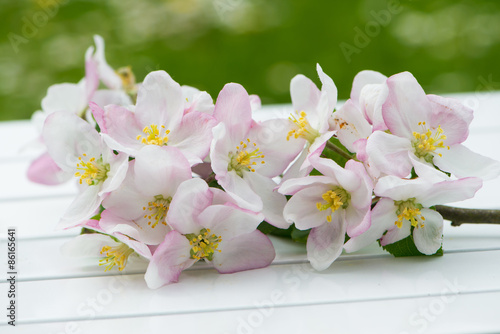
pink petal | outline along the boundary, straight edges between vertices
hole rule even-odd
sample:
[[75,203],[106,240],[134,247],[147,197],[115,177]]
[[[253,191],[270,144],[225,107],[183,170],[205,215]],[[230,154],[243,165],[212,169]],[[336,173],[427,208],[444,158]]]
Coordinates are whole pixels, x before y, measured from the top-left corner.
[[415,228],[413,231],[413,239],[416,246],[418,250],[422,253],[427,255],[431,255],[437,252],[442,245],[443,233],[443,217],[437,212],[433,210],[429,209],[422,209],[421,211],[423,218],[425,216],[424,227]]
[[344,243],[346,230],[346,225],[342,215],[338,214],[339,215],[334,215],[332,221],[312,229],[308,237],[307,244],[307,257],[314,269],[320,271],[327,269],[338,257],[341,254]]
[[294,110],[298,112],[305,111],[308,115],[308,120],[310,116],[315,117],[316,106],[317,107],[319,103],[321,93],[314,83],[308,78],[302,75],[297,75],[291,80],[290,87],[290,92],[293,106]]
[[359,176],[352,171],[341,167],[333,160],[324,158],[315,157],[310,159],[312,166],[324,175],[332,179],[332,184],[339,185],[349,192],[359,187],[360,181]]
[[88,123],[76,115],[65,112],[55,112],[48,116],[45,123],[42,135],[49,154],[56,164],[63,170],[70,172],[74,172],[80,156],[86,154],[89,158],[93,157],[98,158],[101,156],[101,140],[99,135],[95,129]]
[[215,234],[219,236],[224,240],[229,240],[243,234],[254,232],[263,219],[263,216],[259,214],[242,210],[238,207],[227,205],[210,205],[199,215],[198,220],[201,225],[212,230]]
[[328,105],[326,109],[327,114],[321,116],[328,117],[333,111],[337,103],[337,88],[334,83],[332,79],[327,75],[324,72],[319,64],[317,64],[316,67],[318,75],[322,84],[321,93],[327,95]]
[[224,189],[236,202],[240,207],[256,212],[259,212],[263,210],[263,203],[261,198],[249,184],[244,179],[237,175],[235,171],[229,171],[222,178],[218,178],[218,182]]
[[195,159],[201,161],[208,155],[210,146],[212,139],[212,128],[214,127],[216,122],[214,118],[208,114],[192,111],[184,116],[180,125],[175,131],[172,131],[169,137],[168,145],[176,147],[182,151],[187,156],[191,156]]
[[185,269],[193,265],[196,261],[190,257],[190,251],[191,247],[187,238],[176,231],[171,231],[166,235],[165,239],[155,251],[145,274],[145,279],[147,284],[150,289],[156,289],[167,284],[177,282],[181,272]]
[[212,203],[213,195],[205,181],[195,178],[184,181],[184,182],[179,185],[170,205],[167,215],[167,221],[173,228],[183,234],[193,233],[195,231],[200,229],[197,223],[199,215]]
[[363,210],[357,209],[351,204],[346,209],[345,218],[346,222],[347,234],[351,237],[356,237],[363,233],[370,227],[371,223],[371,212],[369,207]]
[[446,139],[443,144],[449,146],[461,143],[467,139],[469,133],[468,129],[473,117],[473,111],[459,102],[458,100],[432,95],[427,95],[428,98],[431,103],[432,111],[428,126],[436,129],[439,125],[443,130],[443,134],[446,135]]
[[173,196],[179,186],[182,182],[191,178],[192,176],[189,163],[179,150],[173,147],[165,146],[161,147],[154,145],[149,145],[142,148],[138,153],[135,160],[134,171],[136,187],[144,194],[154,196],[158,195],[169,196]]
[[409,221],[407,220],[403,220],[403,223],[401,228],[400,228],[395,225],[394,225],[392,229],[389,229],[385,235],[380,239],[380,245],[383,246],[397,242],[409,236],[411,231],[411,225]]
[[381,131],[375,131],[368,139],[366,148],[371,164],[377,169],[383,173],[394,175],[400,177],[405,177],[410,174],[412,167],[408,154],[409,151],[413,149],[409,139],[395,136]]
[[62,171],[50,156],[48,153],[44,153],[32,162],[29,167],[27,172],[27,176],[30,181],[41,184],[48,185],[57,185],[67,181],[71,178],[72,174]]
[[354,78],[352,87],[350,95],[351,99],[355,101],[359,101],[361,91],[363,87],[369,84],[380,84],[385,83],[387,77],[379,72],[369,70],[365,70],[358,73]]
[[249,172],[244,175],[244,179],[255,193],[259,196],[263,204],[262,213],[264,215],[267,222],[279,228],[288,228],[290,224],[283,218],[283,210],[287,202],[286,197],[276,191],[277,184],[271,179],[256,173]]
[[214,116],[218,121],[224,123],[231,138],[237,137],[245,137],[251,126],[252,118],[252,113],[250,101],[248,94],[241,84],[230,83],[225,85],[219,94],[215,105]]
[[429,207],[433,205],[444,204],[465,200],[474,197],[475,193],[481,188],[483,183],[481,179],[473,177],[475,178],[467,178],[451,181],[445,181],[435,184],[427,191],[415,197],[424,207]]
[[164,71],[155,71],[149,73],[145,78],[142,84],[139,86],[135,111],[138,123],[142,126],[149,126],[154,124],[159,126],[162,125],[171,130],[176,129],[180,122],[184,112],[184,99],[180,85],[176,82]]
[[405,200],[416,197],[417,198],[424,194],[428,194],[432,187],[432,183],[424,179],[420,178],[410,180],[397,177],[391,175],[385,176],[379,179],[375,187],[374,191],[375,195],[382,197],[388,197],[394,200]]
[[382,108],[382,113],[385,123],[393,135],[408,138],[413,138],[412,132],[420,130],[419,123],[420,122],[429,120],[432,106],[422,88],[410,72],[404,72],[392,76],[387,79],[387,85],[389,90],[389,94]]
[[215,253],[213,260],[213,265],[218,272],[226,274],[247,270],[262,268],[269,266],[275,258],[275,253],[273,245],[267,236],[258,231],[241,235],[226,242],[222,241],[220,245],[221,253]]
[[344,246],[344,249],[348,252],[353,252],[361,249],[369,245],[382,237],[385,231],[393,228],[397,219],[397,215],[395,214],[396,208],[393,200],[386,198],[381,198],[371,212],[371,224],[368,230],[355,237],[351,237]]
[[107,63],[105,57],[105,46],[104,39],[98,35],[94,35],[94,41],[96,46],[96,50],[95,57],[98,63],[98,70],[100,78],[107,87],[113,89],[122,89],[122,83],[121,79],[111,67]]
[[331,189],[331,186],[325,185],[315,185],[299,191],[289,200],[284,209],[283,215],[286,220],[291,223],[294,223],[297,228],[304,230],[322,225],[326,222],[326,216],[331,212],[330,209],[323,211],[318,210],[316,203],[323,202],[322,195],[326,192]]
[[351,152],[355,152],[354,142],[360,139],[366,139],[371,135],[372,131],[371,127],[367,120],[363,116],[357,106],[353,102],[352,100],[347,100],[341,108],[333,114],[333,120],[334,128],[336,131],[337,136],[341,143]]
[[60,229],[65,229],[77,226],[78,225],[92,217],[98,209],[101,203],[101,198],[97,195],[99,190],[99,186],[89,186],[76,197],[67,209],[65,213],[58,223],[57,228]]
[[289,119],[272,119],[253,126],[249,133],[249,138],[254,140],[260,150],[265,156],[264,160],[266,164],[260,164],[254,167],[259,173],[268,177],[274,177],[281,174],[297,156],[302,150],[305,143],[301,140],[286,140],[286,133],[291,129]]
[[313,185],[318,185],[322,184],[327,185],[332,185],[332,179],[326,176],[306,176],[308,177],[296,178],[287,180],[282,183],[279,187],[278,191],[283,194],[288,195],[293,195],[299,191]]
[[85,58],[85,80],[86,100],[89,101],[92,97],[97,89],[99,84],[98,67],[98,62],[92,58],[92,54],[94,50],[93,46],[89,48],[86,53]]

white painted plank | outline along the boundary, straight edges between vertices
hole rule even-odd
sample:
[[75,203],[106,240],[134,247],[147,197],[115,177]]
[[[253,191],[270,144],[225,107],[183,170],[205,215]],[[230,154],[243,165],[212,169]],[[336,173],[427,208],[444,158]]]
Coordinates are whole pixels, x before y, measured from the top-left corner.
[[62,185],[56,186],[47,186],[34,183],[28,180],[26,176],[28,165],[27,161],[18,161],[6,164],[4,163],[0,165],[0,180],[1,184],[0,193],[0,202],[17,200],[29,198],[35,198],[68,195],[75,195],[77,192],[76,183],[72,182],[68,182]]
[[[277,305],[306,305],[406,298],[440,295],[443,290],[453,288],[455,293],[500,292],[500,264],[498,260],[500,251],[482,252],[449,254],[445,257],[435,258],[391,258],[381,257],[372,259],[339,261],[330,268],[320,273],[312,271],[308,264],[277,265],[262,269],[227,275],[219,275],[213,270],[197,270],[187,271],[182,274],[180,282],[155,290],[148,290],[141,275],[118,275],[110,277],[81,278],[18,283],[19,322],[46,322],[76,320],[85,320],[93,308],[101,318],[179,314],[198,312],[221,311],[254,307],[255,303],[265,300],[277,289],[284,296]],[[0,288],[5,290],[7,284],[3,283]]]
[[282,298],[277,289],[273,299],[271,295],[266,298],[259,300],[249,308],[222,312],[211,312],[110,319],[93,318],[90,314],[87,320],[52,323],[22,324],[14,328],[2,328],[2,333],[19,333],[74,334],[91,333],[95,334],[124,333],[159,333],[163,332],[193,334],[231,334],[235,333],[246,334],[281,333],[295,334],[312,333],[385,333],[452,333],[456,334],[475,333],[500,333],[500,322],[498,318],[498,302],[500,298],[500,292],[473,294],[455,294],[450,290],[445,290],[436,296],[405,299],[385,300],[382,305],[380,301],[366,301],[302,306],[280,307],[275,304]]

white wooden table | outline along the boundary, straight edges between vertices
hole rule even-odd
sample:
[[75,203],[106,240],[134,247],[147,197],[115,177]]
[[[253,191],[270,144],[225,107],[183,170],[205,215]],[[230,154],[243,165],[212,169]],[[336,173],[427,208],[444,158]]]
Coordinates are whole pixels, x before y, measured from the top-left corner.
[[[146,333],[418,333],[500,333],[500,226],[473,225],[454,227],[445,222],[444,257],[394,258],[374,245],[354,254],[344,254],[325,272],[314,272],[306,260],[304,245],[274,238],[278,256],[269,268],[221,276],[205,265],[198,265],[182,274],[179,283],[154,290],[147,289],[143,276],[146,265],[140,261],[131,262],[121,274],[116,271],[104,272],[95,259],[66,259],[60,253],[60,246],[78,234],[78,230],[54,231],[55,224],[72,199],[76,189],[71,184],[55,187],[46,187],[30,183],[25,177],[26,169],[35,152],[18,152],[25,141],[36,134],[28,121],[0,122],[0,264],[0,333],[132,333],[137,330]],[[477,109],[466,146],[480,153],[500,160],[500,92],[456,95]],[[6,232],[9,227],[15,227],[17,235],[16,327],[8,326],[7,309],[9,305]],[[500,208],[500,180],[487,182],[474,199],[455,205],[482,208]]]

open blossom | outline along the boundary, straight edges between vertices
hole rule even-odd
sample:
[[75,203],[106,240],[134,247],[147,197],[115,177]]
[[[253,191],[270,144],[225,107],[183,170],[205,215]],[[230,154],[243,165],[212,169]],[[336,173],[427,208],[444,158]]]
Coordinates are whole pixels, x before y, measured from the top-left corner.
[[104,199],[102,204],[105,209],[101,214],[100,226],[108,234],[119,232],[145,244],[156,245],[162,242],[166,234],[171,230],[166,219],[170,204],[179,186],[182,182],[191,178],[191,171],[189,163],[179,150],[173,147],[162,147],[151,145],[143,148],[139,151],[134,161],[131,161],[127,175],[121,186]]
[[464,200],[473,197],[476,191],[480,189],[482,185],[481,179],[472,177],[455,180],[450,179],[446,175],[428,167],[420,165],[416,167],[423,176],[416,179],[402,179],[391,175],[380,178],[375,186],[374,193],[381,198],[372,211],[372,224],[366,232],[349,240],[345,245],[345,249],[350,252],[358,250],[379,239],[382,246],[388,245],[401,240],[409,236],[413,227],[413,241],[420,252],[427,255],[431,255],[437,252],[441,246],[442,242],[443,217],[434,210],[430,209],[431,206]]
[[216,103],[214,115],[220,123],[213,129],[213,139],[210,156],[213,171],[217,180],[227,193],[235,199],[240,207],[257,212],[262,212],[269,223],[281,228],[286,228],[289,224],[283,219],[282,212],[283,208],[286,203],[286,197],[274,191],[277,185],[272,178],[281,174],[301,149],[300,143],[288,141],[282,133],[290,128],[288,120],[284,119],[271,120],[257,123],[252,120],[252,114],[250,98],[247,92],[240,84],[227,84],[220,93]]
[[[87,114],[89,102],[93,102],[101,106],[109,104],[126,105],[131,104],[131,100],[125,92],[121,90],[98,89],[100,74],[100,70],[102,62],[106,63],[104,57],[104,42],[100,36],[95,36],[96,48],[95,54],[93,46],[89,47],[85,55],[85,77],[78,83],[68,83],[56,84],[49,87],[47,94],[42,100],[41,104],[42,110],[35,112],[32,117],[32,122],[41,134],[43,125],[47,117],[54,112],[60,111],[75,114],[90,121],[92,119]],[[60,170],[50,156],[45,152],[30,164],[27,174],[29,179],[34,182],[49,185],[54,185],[59,184],[68,180],[64,172]],[[43,145],[43,141],[39,137],[38,142]],[[111,69],[112,75],[117,75]]]
[[262,220],[263,216],[238,207],[229,195],[218,189],[210,188],[202,179],[192,179],[186,181],[179,186],[171,204],[167,219],[173,230],[166,235],[165,239],[155,251],[147,270],[145,277],[147,283],[150,288],[156,288],[177,281],[181,272],[200,260],[211,263],[219,273],[231,273],[268,266],[275,257],[275,251],[268,237],[256,229]]
[[387,79],[387,84],[389,92],[387,99],[382,107],[382,115],[390,133],[379,131],[374,132],[367,141],[366,151],[372,164],[383,173],[403,177],[407,177],[417,161],[436,166],[443,171],[448,172],[458,177],[477,176],[486,179],[494,177],[500,174],[500,164],[492,159],[482,156],[471,151],[461,144],[467,138],[469,125],[472,120],[472,110],[468,108],[456,100],[432,95],[426,95],[414,77],[408,71],[393,76]]
[[126,108],[114,105],[110,105],[102,109],[95,104],[91,104],[94,116],[108,145],[114,149],[135,156],[142,147],[149,145],[166,146],[172,146],[180,149],[192,164],[200,163],[207,156],[212,135],[211,130],[215,123],[213,117],[205,113],[194,111],[184,114],[185,101],[181,87],[165,71],[156,71],[148,74],[139,88],[137,96],[137,102],[133,111]]
[[83,226],[99,233],[88,233],[82,234],[67,242],[62,246],[61,251],[63,256],[71,258],[78,257],[82,257],[95,259],[99,259],[99,265],[105,267],[105,271],[109,271],[115,267],[120,271],[124,270],[131,256],[138,255],[142,258],[147,260],[151,259],[152,255],[151,249],[146,245],[118,232],[107,234],[100,228],[99,221],[90,219]]
[[329,267],[342,251],[346,233],[351,237],[356,237],[368,229],[370,225],[370,208],[372,196],[372,183],[362,164],[350,159],[346,164],[345,169],[340,167],[332,160],[314,157],[309,160],[313,167],[321,172],[324,176],[310,176],[287,180],[280,186],[279,191],[284,194],[293,195],[285,207],[284,212],[285,219],[294,223],[296,227],[303,230],[311,229],[307,242],[307,256],[312,266],[317,270],[323,270]]
[[317,63],[317,71],[322,85],[321,92],[310,79],[302,75],[297,75],[291,80],[290,87],[290,92],[294,111],[289,118],[292,124],[292,128],[286,135],[287,140],[292,141],[298,141],[304,148],[299,157],[287,171],[283,178],[285,179],[307,175],[312,169],[308,160],[312,155],[319,155],[325,146],[328,139],[335,133],[329,129],[329,120],[335,108],[337,101],[337,89],[332,79],[324,73],[320,65]]
[[79,225],[92,216],[99,207],[105,194],[118,188],[126,175],[128,164],[128,156],[124,154],[116,154],[106,146],[98,132],[89,124],[75,114],[63,112],[55,112],[48,116],[44,126],[42,135],[51,158],[63,172],[74,175],[78,180],[80,185],[80,192],[59,222],[59,228],[67,228]]

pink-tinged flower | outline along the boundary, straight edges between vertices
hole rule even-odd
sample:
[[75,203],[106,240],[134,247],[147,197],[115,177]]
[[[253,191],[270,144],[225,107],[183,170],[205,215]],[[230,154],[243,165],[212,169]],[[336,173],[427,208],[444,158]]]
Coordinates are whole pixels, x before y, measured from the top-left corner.
[[131,161],[127,175],[121,186],[104,199],[102,204],[105,209],[101,214],[100,226],[106,233],[110,234],[118,232],[149,245],[158,245],[164,240],[166,234],[171,230],[166,219],[172,199],[178,187],[182,182],[191,178],[191,171],[189,163],[180,151],[174,147],[149,145],[139,151],[134,161]]
[[269,120],[259,123],[253,122],[250,98],[245,89],[240,85],[232,83],[225,86],[219,94],[215,108],[214,115],[220,123],[212,130],[214,139],[211,146],[210,157],[212,168],[219,183],[237,202],[240,207],[257,212],[262,212],[269,223],[281,228],[285,228],[290,225],[283,219],[282,211],[286,203],[286,198],[274,190],[277,186],[272,178],[282,173],[302,148],[300,143],[286,140],[283,132],[290,128],[288,120],[284,119]]
[[[97,51],[94,55],[94,48],[90,46],[85,55],[85,76],[78,84],[70,83],[65,83],[53,85],[48,89],[47,94],[42,100],[42,110],[35,112],[32,117],[32,122],[40,134],[42,131],[43,125],[48,115],[58,111],[62,111],[77,115],[82,118],[86,117],[89,122],[93,122],[91,117],[87,114],[88,110],[88,105],[90,101],[102,106],[109,104],[128,105],[132,103],[126,93],[120,90],[97,90],[99,83],[99,75],[98,70],[100,61],[101,53],[103,58],[103,49],[100,49],[100,43],[104,43],[101,38],[100,40],[96,38]],[[30,166],[27,173],[29,179],[34,182],[49,185],[56,185],[68,180],[64,172],[57,168],[54,162],[47,153],[42,153]],[[37,138],[37,143],[43,145],[41,138]]]
[[109,271],[116,266],[119,271],[124,270],[128,262],[130,257],[140,257],[147,260],[151,259],[152,253],[148,246],[124,235],[117,233],[110,235],[99,233],[92,233],[90,234],[83,234],[76,237],[65,243],[61,248],[61,252],[65,257],[72,258],[79,257],[86,258],[99,259],[99,266],[105,266],[105,271]]
[[349,151],[357,153],[360,150],[358,140],[365,140],[371,135],[373,131],[387,129],[382,117],[382,106],[388,94],[388,89],[385,83],[387,77],[378,72],[370,71],[360,71],[354,79],[350,97],[333,115],[330,119],[330,129],[336,131],[336,136],[340,141]]
[[382,108],[382,115],[390,133],[379,131],[372,134],[368,140],[366,150],[372,164],[383,173],[403,177],[408,176],[414,165],[413,161],[418,161],[436,166],[443,171],[448,172],[458,177],[475,176],[486,179],[494,177],[500,174],[500,163],[471,151],[461,144],[467,138],[469,125],[472,120],[472,110],[468,108],[455,99],[441,97],[433,95],[426,95],[414,77],[408,71],[393,76],[387,79],[387,84],[389,91],[387,99]]
[[403,179],[393,176],[387,176],[380,178],[373,192],[381,198],[372,211],[372,224],[366,232],[349,240],[344,247],[349,253],[360,249],[379,239],[382,246],[394,243],[408,237],[413,229],[413,240],[417,248],[421,253],[429,255],[436,253],[442,245],[443,218],[437,211],[428,208],[431,206],[464,200],[473,197],[476,192],[482,185],[481,179],[472,177],[455,180],[450,179],[444,174],[421,164],[417,167],[423,176],[413,180]]
[[322,85],[321,92],[310,79],[302,75],[297,75],[291,80],[290,91],[294,111],[289,118],[292,124],[292,129],[287,133],[286,138],[289,141],[298,141],[304,148],[299,157],[286,172],[284,179],[308,175],[312,168],[308,160],[312,155],[320,155],[328,140],[335,132],[329,130],[329,120],[335,108],[337,101],[337,89],[332,79],[324,73],[320,65],[317,63],[317,71]]
[[166,235],[165,239],[156,249],[146,272],[145,279],[149,287],[154,289],[173,282],[177,282],[181,272],[199,260],[203,260],[212,264],[219,273],[232,273],[240,271],[260,268],[268,266],[275,257],[275,251],[269,238],[256,229],[263,217],[259,214],[238,208],[232,198],[219,189],[209,188],[202,179],[191,179],[181,184],[172,200],[167,219],[173,230]]
[[91,104],[94,116],[103,134],[106,143],[114,149],[135,156],[142,147],[150,145],[165,146],[172,146],[180,149],[192,165],[201,162],[207,156],[212,136],[212,128],[215,123],[213,117],[205,113],[192,111],[184,115],[185,100],[180,85],[176,82],[164,71],[156,71],[148,74],[144,80],[143,84],[139,87],[135,111],[131,111],[123,107],[110,105],[103,110],[95,104]]
[[78,179],[81,186],[79,194],[69,207],[59,223],[59,228],[68,228],[78,225],[92,216],[99,207],[104,195],[118,188],[126,175],[128,164],[128,156],[124,154],[114,154],[112,150],[105,145],[97,131],[88,123],[76,115],[64,112],[55,112],[47,117],[42,135],[50,156],[60,169],[66,173],[72,174]]
[[370,225],[370,209],[372,197],[372,182],[361,163],[351,160],[346,163],[345,169],[340,167],[332,160],[315,157],[309,159],[313,167],[321,172],[324,176],[309,176],[285,181],[279,188],[279,192],[289,195],[293,195],[285,207],[284,212],[285,219],[292,223],[301,230],[311,229],[307,242],[307,256],[312,266],[317,270],[323,270],[329,267],[342,251],[346,233],[351,237],[356,237],[368,229]]

